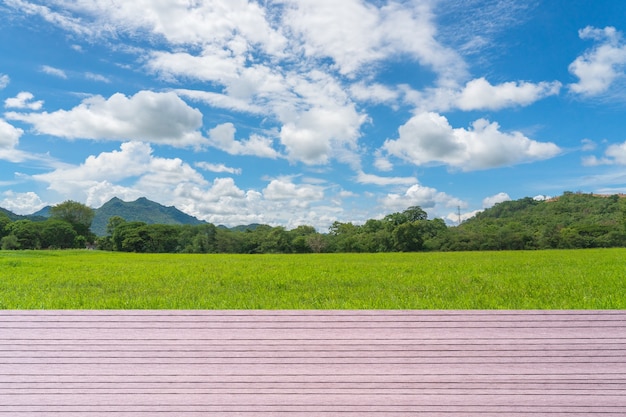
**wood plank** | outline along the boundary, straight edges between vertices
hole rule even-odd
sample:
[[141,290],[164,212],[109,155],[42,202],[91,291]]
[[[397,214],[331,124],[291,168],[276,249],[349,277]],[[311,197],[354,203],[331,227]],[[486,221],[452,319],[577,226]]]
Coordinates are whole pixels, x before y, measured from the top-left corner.
[[623,416],[626,403],[626,311],[191,311],[114,311],[0,311],[0,416],[135,416],[278,415],[301,416],[405,416],[425,413],[430,416],[477,416],[482,415],[533,416]]

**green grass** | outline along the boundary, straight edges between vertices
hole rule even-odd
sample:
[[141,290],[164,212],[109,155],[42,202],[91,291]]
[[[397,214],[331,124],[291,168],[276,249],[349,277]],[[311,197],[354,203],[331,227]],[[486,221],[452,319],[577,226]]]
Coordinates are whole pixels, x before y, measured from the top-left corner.
[[32,251],[16,252],[0,251],[0,308],[5,309],[622,309],[626,308],[626,249],[621,249],[556,251],[357,254],[258,255],[168,255],[113,253],[93,251]]

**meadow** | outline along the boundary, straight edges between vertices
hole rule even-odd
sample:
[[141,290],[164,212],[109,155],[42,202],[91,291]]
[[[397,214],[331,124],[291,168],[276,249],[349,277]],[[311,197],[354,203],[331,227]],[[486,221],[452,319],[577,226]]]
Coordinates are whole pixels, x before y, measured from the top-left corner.
[[222,255],[142,254],[95,251],[0,251],[0,308],[5,309],[622,309],[626,308],[626,249],[424,253],[266,255]]

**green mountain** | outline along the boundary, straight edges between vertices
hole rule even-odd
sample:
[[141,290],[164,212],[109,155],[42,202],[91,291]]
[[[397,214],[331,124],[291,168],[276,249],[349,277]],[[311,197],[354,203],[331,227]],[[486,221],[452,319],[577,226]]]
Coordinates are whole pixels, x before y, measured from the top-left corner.
[[562,196],[542,201],[535,200],[529,197],[518,200],[499,203],[467,220],[457,227],[452,228],[441,248],[445,250],[481,250],[579,248],[626,246],[626,199],[624,195],[602,195],[566,192]]
[[19,215],[12,212],[4,208],[0,207],[0,216],[5,215],[12,221],[23,220],[40,221],[44,221],[50,215],[43,215],[39,214],[41,210],[39,212],[29,215]]
[[119,216],[128,221],[140,221],[149,224],[167,224],[180,225],[187,224],[192,225],[203,224],[205,222],[184,213],[173,206],[167,207],[142,197],[132,202],[125,202],[115,197],[99,208],[95,210],[95,216],[92,223],[91,229],[97,236],[104,236],[106,233],[106,227],[110,217]]

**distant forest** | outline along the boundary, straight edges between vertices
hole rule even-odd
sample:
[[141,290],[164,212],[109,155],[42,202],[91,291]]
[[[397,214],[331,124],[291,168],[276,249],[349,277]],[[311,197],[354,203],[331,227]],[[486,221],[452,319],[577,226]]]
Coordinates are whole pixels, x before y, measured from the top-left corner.
[[527,198],[499,203],[456,226],[447,226],[442,219],[428,219],[425,211],[416,205],[403,211],[390,214],[381,219],[371,219],[362,224],[335,222],[326,233],[321,233],[311,226],[300,226],[292,230],[264,225],[242,226],[230,229],[208,223],[192,224],[150,224],[117,216],[109,217],[104,235],[96,236],[90,228],[95,214],[93,210],[79,203],[68,201],[50,208],[49,217],[14,219],[8,211],[0,212],[0,245],[3,250],[22,249],[57,249],[90,247],[102,250],[148,253],[274,253],[434,251],[522,250],[616,247],[626,247],[626,199],[621,195],[604,196],[589,194],[566,192],[558,197],[543,201]]

